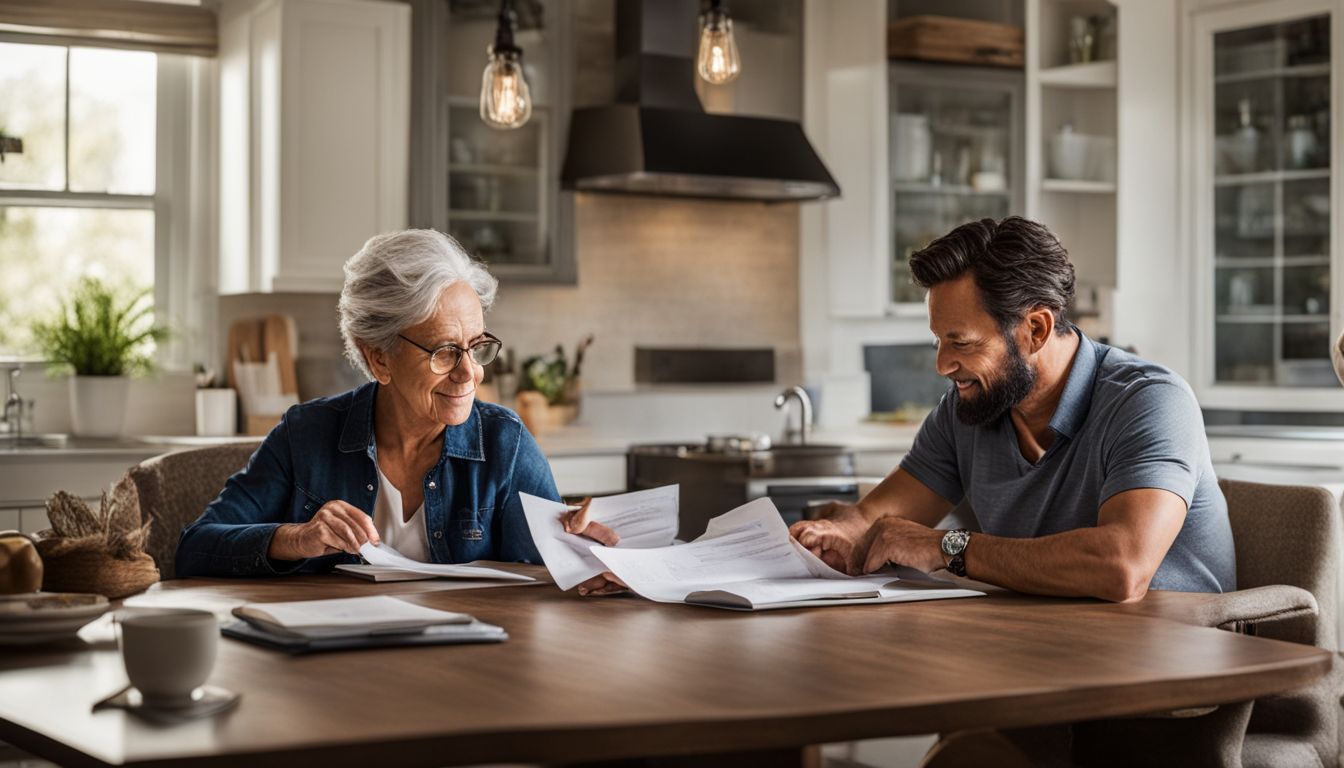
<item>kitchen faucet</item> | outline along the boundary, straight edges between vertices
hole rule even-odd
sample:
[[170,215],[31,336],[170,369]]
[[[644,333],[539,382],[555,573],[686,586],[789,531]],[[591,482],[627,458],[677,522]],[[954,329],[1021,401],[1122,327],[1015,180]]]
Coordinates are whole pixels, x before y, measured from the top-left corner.
[[25,404],[16,387],[16,382],[21,373],[19,366],[9,370],[8,394],[3,411],[0,415],[0,423],[5,426],[4,432],[16,443],[21,443]]
[[801,405],[799,427],[797,432],[787,427],[787,418],[784,439],[784,443],[792,443],[796,441],[798,445],[806,444],[813,428],[813,412],[811,398],[801,386],[792,386],[776,396],[774,404],[777,409],[785,409],[789,400],[795,397]]

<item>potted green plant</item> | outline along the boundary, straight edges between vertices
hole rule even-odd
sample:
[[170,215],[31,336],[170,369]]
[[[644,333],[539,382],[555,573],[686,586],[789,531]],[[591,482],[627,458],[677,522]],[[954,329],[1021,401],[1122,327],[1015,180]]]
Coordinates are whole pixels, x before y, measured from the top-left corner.
[[33,323],[33,334],[38,347],[48,360],[72,368],[70,380],[72,427],[74,434],[86,436],[119,436],[123,431],[130,374],[151,371],[153,345],[167,337],[168,329],[154,324],[150,290],[120,289],[96,278],[85,277],[79,279],[53,319]]

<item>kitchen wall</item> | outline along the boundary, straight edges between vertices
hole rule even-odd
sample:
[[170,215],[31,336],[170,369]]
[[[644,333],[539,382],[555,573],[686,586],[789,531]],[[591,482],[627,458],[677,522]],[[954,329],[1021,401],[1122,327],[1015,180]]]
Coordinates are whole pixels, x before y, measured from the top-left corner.
[[798,205],[579,194],[576,201],[577,286],[504,285],[487,324],[522,355],[546,351],[561,341],[569,350],[585,333],[594,332],[596,341],[584,360],[584,386],[594,391],[621,391],[634,387],[634,346],[775,347],[780,383],[797,383],[800,372],[798,305]]
[[[798,383],[801,371],[798,316],[799,271],[798,205],[579,194],[576,203],[576,249],[579,279],[576,285],[502,284],[496,306],[487,318],[488,325],[522,359],[564,343],[571,356],[575,343],[589,332],[597,338],[584,360],[584,387],[591,391],[627,391],[634,388],[634,346],[775,347],[780,384]],[[220,338],[233,320],[283,311],[295,317],[299,332],[297,363],[302,398],[337,392],[359,381],[342,357],[333,294],[253,294],[220,297]]]

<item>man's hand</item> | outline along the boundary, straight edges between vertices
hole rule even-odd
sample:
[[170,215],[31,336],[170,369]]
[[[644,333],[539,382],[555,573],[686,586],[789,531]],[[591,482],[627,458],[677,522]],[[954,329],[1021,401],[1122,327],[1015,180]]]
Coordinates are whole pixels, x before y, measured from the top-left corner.
[[911,567],[927,573],[943,568],[945,564],[941,549],[941,540],[944,532],[899,517],[885,517],[874,523],[858,541],[851,552],[847,570],[852,576],[875,572],[889,563]]
[[867,519],[859,512],[857,506],[834,502],[815,510],[820,519],[799,521],[791,526],[789,530],[792,537],[829,566],[842,572],[846,571],[855,546],[869,526]]
[[576,591],[582,596],[602,596],[622,593],[628,590],[628,586],[610,571],[606,571],[579,584]]
[[[609,527],[591,520],[589,508],[592,500],[589,498],[584,500],[579,510],[562,513],[561,518],[562,526],[566,532],[588,537],[606,546],[615,546],[620,540],[619,535]],[[578,585],[577,590],[581,596],[596,596],[616,594],[626,591],[629,587],[612,573],[608,571],[591,578]]]
[[300,524],[286,524],[276,529],[266,555],[275,560],[293,561],[339,553],[357,554],[365,542],[380,543],[380,538],[371,518],[367,513],[343,501],[335,500],[323,505],[308,522]]

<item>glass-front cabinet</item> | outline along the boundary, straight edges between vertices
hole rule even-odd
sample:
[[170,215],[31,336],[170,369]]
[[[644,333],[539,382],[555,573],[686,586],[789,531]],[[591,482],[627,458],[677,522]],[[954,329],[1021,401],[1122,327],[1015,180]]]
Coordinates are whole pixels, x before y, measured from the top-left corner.
[[479,98],[487,48],[494,40],[499,8],[498,0],[411,0],[416,21],[412,159],[412,223],[448,232],[501,279],[546,282],[574,281],[569,198],[559,192],[559,168],[569,105],[570,40],[567,4],[550,0],[525,0],[513,3],[518,16],[515,40],[523,50],[523,66],[534,104],[529,122],[516,129],[500,130],[487,126],[479,115]]
[[999,218],[1021,211],[1022,169],[1021,135],[1023,82],[1021,72],[931,65],[891,63],[889,73],[890,255],[892,312],[923,313],[923,291],[911,283],[908,256],[962,223],[985,217]]
[[1331,34],[1333,3],[1304,0],[1254,4],[1195,15],[1195,112],[1188,144],[1195,168],[1197,283],[1201,288],[1201,334],[1199,375],[1205,405],[1247,408],[1320,407],[1339,395],[1330,359],[1331,339],[1339,327],[1334,285],[1342,273],[1332,229],[1337,180],[1332,172],[1334,105],[1331,86],[1336,66]]

